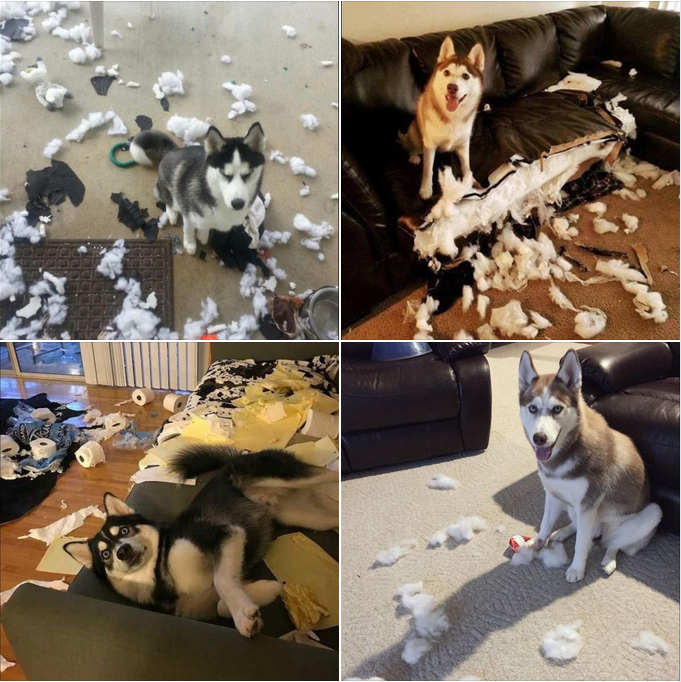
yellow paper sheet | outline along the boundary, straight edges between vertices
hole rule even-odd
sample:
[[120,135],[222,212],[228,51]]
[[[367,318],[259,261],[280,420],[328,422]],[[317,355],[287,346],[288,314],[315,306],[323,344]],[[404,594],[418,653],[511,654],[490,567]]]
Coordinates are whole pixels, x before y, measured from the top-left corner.
[[212,430],[212,426],[210,420],[198,416],[194,416],[188,425],[184,428],[180,437],[185,438],[193,438],[205,444],[224,444],[228,445],[233,443],[233,440],[223,434],[216,433]]
[[283,404],[277,401],[273,401],[273,402],[262,404],[258,413],[259,417],[269,423],[274,423],[286,417],[287,413]]
[[335,443],[328,436],[319,440],[290,445],[285,449],[294,454],[298,459],[312,465],[320,467],[324,467],[338,457],[338,449]]
[[[264,449],[282,449],[286,447],[300,425],[300,415],[294,415],[270,424],[251,414],[244,414],[235,427],[233,434],[234,445],[238,448],[255,452]],[[236,425],[238,419],[234,412],[233,417]]]
[[70,556],[63,548],[65,543],[88,539],[81,537],[70,537],[59,536],[54,539],[47,549],[36,569],[40,572],[55,573],[63,575],[76,575],[83,566]]
[[315,600],[329,612],[328,616],[323,617],[315,629],[323,629],[337,626],[339,622],[339,564],[318,545],[301,533],[292,533],[279,537],[273,542],[264,558],[265,563],[278,580],[308,587],[315,596]]

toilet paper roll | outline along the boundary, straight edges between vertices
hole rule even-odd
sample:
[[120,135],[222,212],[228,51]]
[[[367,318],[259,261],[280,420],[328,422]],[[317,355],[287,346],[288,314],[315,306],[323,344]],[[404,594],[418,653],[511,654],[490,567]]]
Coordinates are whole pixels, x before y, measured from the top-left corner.
[[187,396],[175,394],[169,394],[164,397],[163,404],[164,409],[174,413],[180,412],[184,410],[186,406],[187,400]]
[[32,418],[53,423],[56,421],[56,417],[52,411],[47,408],[38,408],[31,413]]
[[42,438],[33,441],[30,443],[33,459],[40,460],[49,457],[55,454],[57,449],[56,443],[50,439]]
[[137,404],[141,406],[145,405],[153,401],[155,397],[153,390],[149,388],[145,388],[141,389],[137,389],[133,392],[132,397],[133,401]]
[[94,441],[90,441],[79,448],[76,452],[76,459],[84,468],[92,468],[106,460],[104,451],[98,443]]
[[5,435],[0,435],[0,451],[3,456],[11,456],[17,454],[19,451],[19,446],[13,438],[9,436]]
[[301,431],[302,434],[315,438],[322,438],[327,436],[333,439],[338,438],[339,426],[339,419],[338,415],[331,415],[310,409],[308,409],[306,421]]

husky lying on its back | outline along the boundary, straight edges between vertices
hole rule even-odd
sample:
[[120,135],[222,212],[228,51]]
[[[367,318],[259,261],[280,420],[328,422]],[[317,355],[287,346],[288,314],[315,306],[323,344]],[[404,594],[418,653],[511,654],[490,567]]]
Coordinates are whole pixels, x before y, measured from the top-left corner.
[[[263,175],[265,143],[264,133],[259,123],[253,123],[245,137],[224,138],[218,129],[212,126],[206,136],[204,145],[179,148],[169,136],[159,131],[143,131],[136,135],[130,146],[131,156],[140,164],[149,166],[159,163],[159,173],[155,189],[156,197],[165,203],[169,224],[176,225],[180,213],[183,219],[184,247],[191,256],[196,252],[195,230],[200,243],[207,244],[211,228],[225,233],[233,227],[242,225],[259,192]],[[250,234],[257,244],[259,234]]]
[[233,618],[238,632],[247,637],[257,634],[263,624],[257,607],[273,602],[281,591],[281,583],[272,580],[246,581],[248,571],[265,553],[271,540],[273,521],[319,530],[331,529],[338,525],[338,505],[319,489],[322,485],[338,482],[338,473],[305,464],[286,452],[273,450],[242,456],[229,447],[198,446],[179,454],[171,465],[184,479],[218,469],[219,473],[199,492],[186,510],[173,522],[162,524],[148,520],[110,493],[103,496],[107,519],[99,533],[88,541],[66,543],[63,549],[121,595],[137,602],[173,611],[176,615],[199,619],[212,619],[219,615]]
[[[538,375],[527,351],[521,357],[519,377],[521,419],[528,439],[534,447],[541,480],[545,490],[545,507],[540,529],[533,546],[537,551],[549,541],[561,542],[576,533],[574,560],[566,573],[568,583],[583,580],[586,561],[593,538],[601,536],[606,552],[601,564],[608,575],[616,569],[616,554],[620,550],[631,556],[647,545],[661,519],[662,511],[656,503],[649,503],[649,485],[643,460],[629,437],[609,427],[604,418],[584,402],[581,393],[582,374],[579,359],[572,349],[562,359],[556,375]],[[569,524],[550,535],[558,516],[566,510],[571,520]]]

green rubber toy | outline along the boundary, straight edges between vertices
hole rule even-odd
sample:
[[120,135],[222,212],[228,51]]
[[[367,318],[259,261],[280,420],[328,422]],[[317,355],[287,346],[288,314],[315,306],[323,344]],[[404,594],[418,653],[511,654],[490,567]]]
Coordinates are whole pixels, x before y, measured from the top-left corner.
[[111,162],[115,165],[119,167],[125,168],[130,167],[136,165],[136,161],[132,159],[128,161],[119,161],[116,157],[116,152],[121,148],[129,146],[129,142],[121,142],[113,145],[110,150],[109,155]]

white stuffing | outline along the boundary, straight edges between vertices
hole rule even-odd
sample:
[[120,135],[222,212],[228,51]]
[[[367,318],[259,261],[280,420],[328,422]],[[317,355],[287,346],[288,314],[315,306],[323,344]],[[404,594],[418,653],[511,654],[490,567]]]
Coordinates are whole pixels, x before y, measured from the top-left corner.
[[608,261],[597,260],[596,267],[597,271],[615,278],[623,282],[630,281],[642,283],[646,283],[647,279],[645,275],[639,271],[634,269],[627,263],[618,259],[612,259]]
[[123,239],[115,241],[113,247],[109,250],[104,249],[101,260],[97,267],[97,271],[110,279],[114,279],[122,274],[123,266],[123,259],[128,250],[125,247],[125,243]]
[[410,552],[417,544],[415,539],[407,539],[401,541],[399,545],[396,545],[385,550],[379,551],[376,555],[376,563],[385,566],[391,566],[397,562],[401,558]]
[[5,202],[7,202],[11,200],[9,197],[9,189],[7,188],[3,188],[1,189],[0,190],[0,203]]
[[459,340],[474,340],[475,338],[474,336],[464,330],[460,330],[455,334],[454,339]]
[[252,94],[253,91],[250,85],[243,83],[238,85],[229,81],[224,83],[222,87],[231,92],[236,101],[231,106],[228,118],[232,119],[239,115],[249,112],[256,111],[257,107],[253,102],[248,99]]
[[138,88],[140,87],[140,83],[133,81],[129,81],[124,85],[129,88]]
[[295,38],[296,36],[296,30],[293,26],[284,25],[281,27],[287,37],[291,38]]
[[[176,73],[168,72],[164,72],[158,77],[157,82],[154,86],[154,91],[157,99],[163,99],[163,96],[169,96],[177,94],[184,95],[184,89],[183,85],[184,77],[181,71],[177,70]],[[161,95],[159,98],[159,92],[160,91]]]
[[446,528],[436,531],[432,536],[429,541],[429,547],[438,547],[442,545],[446,542],[448,536]]
[[619,231],[619,226],[615,223],[599,217],[594,219],[593,224],[594,231],[598,234],[604,234],[610,232],[615,232]]
[[582,621],[578,620],[570,625],[559,625],[544,635],[542,643],[542,652],[545,658],[564,661],[575,659],[579,654],[583,646],[583,642],[579,631],[582,625]]
[[282,154],[279,150],[273,150],[270,155],[270,160],[276,161],[278,163],[285,165],[289,163],[289,159]]
[[289,231],[272,231],[264,230],[257,246],[269,249],[273,248],[275,244],[286,244],[289,242],[292,233]]
[[[663,174],[653,183],[652,188],[658,190],[673,184],[678,184],[678,171],[675,171]],[[674,175],[676,172],[676,176]]]
[[328,239],[335,234],[335,229],[331,224],[324,220],[321,224],[313,224],[305,215],[298,213],[294,218],[293,225],[296,230],[306,235],[300,242],[303,247],[312,250],[319,251],[321,247],[320,243],[322,239]]
[[514,335],[522,335],[523,330],[528,326],[529,321],[527,315],[523,312],[521,304],[518,300],[514,299],[502,307],[492,309],[491,313],[490,322],[491,327],[500,331],[502,335],[508,338]]
[[29,318],[34,316],[42,306],[42,302],[40,296],[32,296],[30,299],[28,304],[21,309],[17,310],[16,315],[23,318]]
[[110,33],[111,36],[119,37],[122,38],[122,34],[118,31],[116,30],[112,30]]
[[78,252],[82,254],[88,253],[87,252],[88,250],[86,246],[84,245],[83,245],[78,248]]
[[462,309],[465,314],[468,311],[474,299],[474,293],[472,287],[468,285],[464,285],[462,292],[462,299],[461,297],[462,305]]
[[638,639],[632,641],[632,647],[646,652],[652,655],[658,653],[662,655],[666,655],[670,649],[669,645],[663,639],[656,635],[651,631],[646,630],[640,632]]
[[477,299],[477,311],[481,319],[485,320],[487,309],[491,300],[489,297],[482,294],[478,294]]
[[624,230],[625,234],[630,234],[634,232],[638,229],[639,225],[639,218],[635,216],[625,213],[621,215],[622,222],[626,225]]
[[586,210],[599,216],[603,215],[607,210],[607,205],[603,202],[598,201],[596,202],[592,202],[583,206]]
[[56,138],[48,142],[43,151],[43,155],[49,159],[53,158],[57,153],[63,144],[61,139]]
[[310,113],[301,115],[300,117],[304,127],[310,130],[316,130],[319,126],[319,122],[317,117]]
[[552,230],[558,238],[567,241],[571,241],[573,237],[578,235],[578,229],[570,224],[567,218],[560,217],[554,218],[550,225]]
[[607,322],[607,316],[604,311],[596,308],[590,308],[580,312],[575,316],[575,331],[581,338],[592,338],[600,333],[605,329]]
[[527,565],[533,561],[535,552],[530,544],[519,547],[512,555],[510,561],[510,565],[516,566]]
[[131,22],[127,22],[127,25],[128,29],[133,29],[133,26]]
[[115,114],[113,117],[111,127],[107,131],[107,135],[127,135],[128,131],[127,127],[119,116]]
[[329,67],[333,65],[334,62],[330,60],[323,60],[322,62],[321,60],[321,65],[325,67]]
[[103,65],[98,65],[95,69],[95,73],[99,75],[106,75],[106,67]]
[[202,335],[206,333],[206,327],[219,316],[217,305],[212,298],[207,297],[206,300],[201,302],[201,316],[199,320],[187,319],[184,327],[183,338],[186,340],[196,340],[200,339]]
[[407,583],[402,585],[397,588],[396,592],[396,596],[402,597],[403,596],[412,596],[417,593],[422,592],[424,586],[422,581],[415,583]]
[[568,564],[569,560],[563,544],[559,542],[551,542],[550,544],[539,551],[537,556],[542,562],[546,568],[557,568],[562,567]]
[[636,122],[635,117],[626,109],[625,109],[619,105],[628,98],[621,93],[618,93],[618,95],[605,103],[607,110],[618,119],[622,125],[622,129],[628,137],[635,139],[637,135]]
[[447,528],[447,534],[457,542],[468,542],[473,538],[475,533],[485,530],[487,527],[485,520],[478,516],[472,516],[466,517],[460,516],[458,520],[455,524],[450,524]]
[[628,73],[628,75],[632,78],[634,78],[637,74],[638,73],[636,69],[632,67]]
[[415,314],[415,319],[417,331],[413,338],[416,340],[432,340],[432,336],[429,335],[433,330],[433,328],[428,322],[432,314],[436,311],[439,306],[439,301],[427,295],[426,300],[419,306]]
[[582,73],[568,72],[567,76],[557,83],[547,88],[546,91],[551,92],[563,89],[591,92],[595,90],[601,86],[602,81]]
[[310,188],[308,185],[304,185],[304,187],[300,189],[300,196],[308,196],[310,193]]
[[316,173],[315,169],[311,167],[306,165],[303,159],[298,157],[291,157],[290,162],[290,167],[292,171],[295,175],[305,175],[309,177],[316,177]]
[[232,62],[232,58],[228,55],[223,55],[220,59],[221,62],[225,64],[231,64]]
[[61,27],[55,27],[52,31],[52,35],[63,38],[64,40],[78,42],[82,44],[88,43],[91,37],[91,28],[85,23],[83,22],[69,29],[65,29]]
[[199,144],[197,140],[206,136],[210,127],[209,123],[193,118],[182,117],[176,114],[167,121],[167,130],[179,137],[188,145],[192,145]]
[[107,113],[99,112],[90,113],[87,118],[82,119],[79,125],[65,136],[66,140],[80,142],[88,131],[97,127],[101,126],[110,121],[114,120],[117,116],[113,110],[109,110]]
[[601,62],[601,64],[618,68],[621,68],[622,66],[623,65],[621,61],[615,60],[605,60]]
[[433,477],[428,484],[428,488],[435,489],[444,490],[457,489],[461,487],[460,482],[456,479],[447,476],[443,474],[438,474]]
[[494,531],[500,534],[503,534],[505,531],[506,530],[504,525],[502,524],[498,524],[500,525],[495,526]]
[[410,665],[414,665],[427,653],[432,649],[433,644],[429,641],[423,638],[413,638],[408,640],[402,653],[402,659]]
[[119,77],[119,65],[115,63],[112,67],[107,70],[106,69],[106,74],[117,78]]
[[116,337],[130,340],[137,339],[151,339],[155,337],[157,328],[162,320],[151,311],[157,307],[157,298],[155,292],[150,293],[146,300],[142,300],[141,285],[137,280],[120,277],[114,286],[115,290],[126,291],[121,310],[115,318],[114,323],[118,331]]

